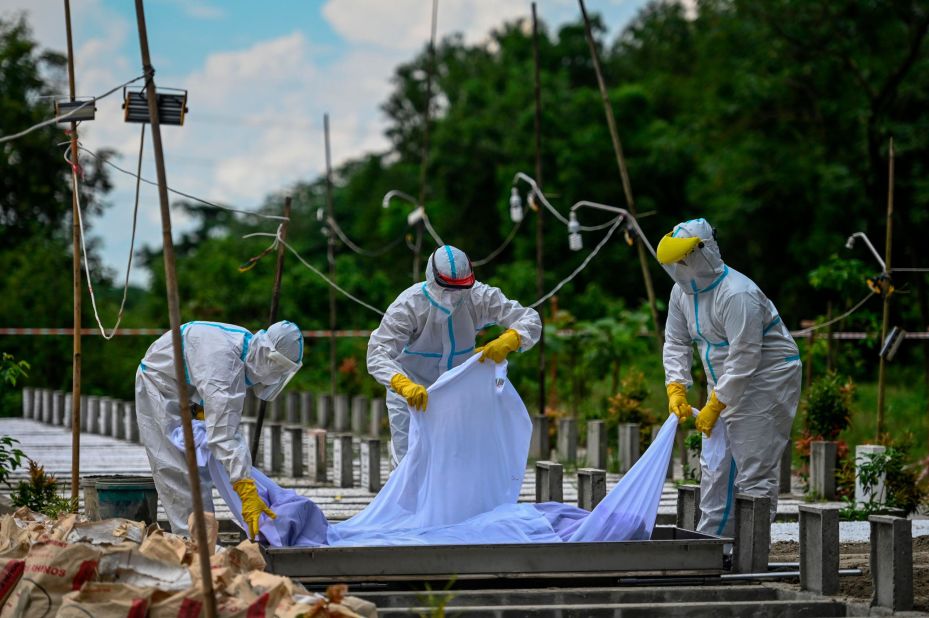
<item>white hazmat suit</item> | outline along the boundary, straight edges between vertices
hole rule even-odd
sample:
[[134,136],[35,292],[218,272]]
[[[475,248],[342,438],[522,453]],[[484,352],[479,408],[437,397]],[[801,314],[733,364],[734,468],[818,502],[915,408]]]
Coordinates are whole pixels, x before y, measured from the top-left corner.
[[[474,280],[470,259],[459,249],[447,245],[435,250],[427,265],[425,282],[417,283],[402,292],[387,310],[379,326],[370,336],[367,355],[367,368],[373,378],[388,388],[386,398],[391,429],[391,451],[393,462],[397,465],[407,452],[410,416],[408,401],[390,387],[391,379],[398,373],[427,388],[445,372],[463,363],[474,353],[476,335],[479,330],[495,325],[514,330],[519,336],[519,350],[524,351],[532,347],[540,338],[542,325],[537,312],[505,297],[501,290]],[[440,286],[436,271],[443,282],[463,282],[458,289]]]
[[[193,321],[182,325],[181,332],[188,396],[191,404],[199,404],[203,409],[209,449],[214,458],[224,466],[232,483],[250,477],[252,465],[249,448],[239,429],[247,388],[253,387],[258,398],[270,400],[277,396],[302,363],[303,337],[298,327],[290,322],[278,322],[254,335],[242,327],[215,322]],[[137,370],[135,396],[140,438],[147,452],[158,494],[174,533],[189,535],[188,518],[193,509],[185,455],[169,438],[181,422],[171,331],[168,331],[150,346]],[[204,509],[212,511],[212,483],[204,467],[201,471],[201,490]]]
[[771,520],[776,515],[779,462],[789,437],[800,394],[802,372],[798,348],[774,306],[755,283],[723,262],[712,227],[702,218],[678,224],[669,236],[676,238],[694,238],[700,241],[684,259],[665,267],[676,282],[670,296],[663,354],[667,384],[691,385],[692,344],[696,343],[704,366],[709,388],[725,406],[717,422],[724,423],[728,436],[726,454],[721,465],[712,471],[701,457],[701,517],[697,531],[731,537],[734,528],[733,501],[736,492],[771,498]]

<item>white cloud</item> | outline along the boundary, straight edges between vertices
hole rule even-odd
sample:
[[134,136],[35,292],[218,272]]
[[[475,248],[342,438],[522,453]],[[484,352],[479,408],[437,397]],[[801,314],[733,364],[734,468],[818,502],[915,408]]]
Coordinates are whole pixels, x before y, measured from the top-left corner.
[[[333,164],[387,147],[384,118],[379,107],[389,94],[394,66],[409,59],[428,42],[432,2],[428,0],[328,0],[317,19],[326,19],[345,42],[324,50],[309,41],[306,34],[298,29],[229,51],[213,52],[190,66],[169,66],[159,60],[157,42],[153,41],[158,86],[180,86],[190,90],[189,113],[185,126],[163,128],[168,182],[172,187],[209,199],[248,209],[258,206],[267,195],[300,181],[315,178],[324,168],[322,114],[330,113]],[[102,0],[71,0],[80,11],[74,10],[78,89],[81,94],[98,94],[140,72],[134,21],[108,8]],[[509,20],[530,15],[530,0],[460,0],[439,3],[438,37],[459,31],[472,43],[485,39],[490,31]],[[135,180],[114,171],[115,188],[109,199],[113,205],[95,225],[93,235],[101,237],[104,262],[123,277],[128,248]],[[83,126],[82,137],[90,148],[115,148],[121,155],[120,166],[135,170],[140,126],[123,123],[120,94],[98,103],[97,121]],[[60,0],[5,0],[0,15],[16,9],[27,10],[38,41],[46,47],[64,50],[64,24]],[[156,188],[142,185],[138,246],[160,244],[160,218]],[[576,0],[541,0],[538,15],[553,27],[579,17]],[[603,13],[611,29],[620,27],[619,17],[645,0],[589,0],[589,11]],[[199,1],[182,3],[187,14],[197,19],[220,19],[227,6]],[[155,179],[148,134],[143,175]],[[174,212],[175,235],[189,229],[190,221]],[[229,40],[217,38],[217,47]],[[141,280],[137,270],[132,279]]]

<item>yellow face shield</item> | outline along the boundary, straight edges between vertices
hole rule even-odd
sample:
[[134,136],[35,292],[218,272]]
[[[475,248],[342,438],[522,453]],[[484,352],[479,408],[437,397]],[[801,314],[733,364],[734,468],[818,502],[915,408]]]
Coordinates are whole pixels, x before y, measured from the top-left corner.
[[659,243],[656,252],[658,261],[662,264],[666,265],[675,263],[686,257],[700,242],[700,238],[695,237],[683,238],[674,237],[669,233],[664,236]]

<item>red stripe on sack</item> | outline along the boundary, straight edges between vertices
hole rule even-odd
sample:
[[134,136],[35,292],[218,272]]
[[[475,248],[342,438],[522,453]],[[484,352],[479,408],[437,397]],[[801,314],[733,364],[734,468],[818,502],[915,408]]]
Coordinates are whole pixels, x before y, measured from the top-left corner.
[[80,589],[84,583],[92,579],[96,574],[98,563],[96,560],[88,560],[83,562],[82,562],[72,582],[72,590],[80,590]]
[[146,599],[134,599],[130,608],[127,614],[127,618],[145,618],[148,612],[148,603]]
[[186,598],[182,601],[177,618],[199,618],[202,612],[203,603],[195,599]]
[[247,618],[267,618],[267,605],[270,599],[269,593],[267,592],[263,594],[250,605],[247,612]]
[[4,601],[21,578],[25,570],[25,560],[10,560],[0,571],[0,602]]

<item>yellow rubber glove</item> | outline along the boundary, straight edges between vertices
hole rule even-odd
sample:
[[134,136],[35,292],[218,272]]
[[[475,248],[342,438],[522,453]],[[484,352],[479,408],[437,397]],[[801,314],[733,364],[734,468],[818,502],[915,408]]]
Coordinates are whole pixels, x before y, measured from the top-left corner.
[[411,408],[425,411],[428,404],[428,393],[425,387],[412,381],[401,373],[397,373],[391,379],[390,384],[394,391],[406,399]]
[[510,353],[519,349],[520,343],[520,336],[514,329],[508,329],[498,337],[487,344],[483,346],[476,348],[475,352],[481,352],[480,362],[484,362],[488,358],[492,360],[496,363],[502,363]]
[[254,480],[250,478],[245,478],[237,481],[232,485],[241,499],[242,507],[242,515],[248,529],[249,534],[249,538],[253,540],[257,538],[260,517],[263,513],[272,519],[276,519],[276,514],[270,510],[264,501],[259,495]]
[[710,396],[706,404],[701,410],[695,421],[695,426],[697,430],[703,433],[710,438],[711,432],[717,421],[722,411],[726,408],[726,404],[722,403],[717,398],[714,390]]
[[669,411],[678,417],[679,423],[683,423],[693,414],[691,406],[686,397],[686,387],[679,383],[671,383],[666,386],[669,403]]

